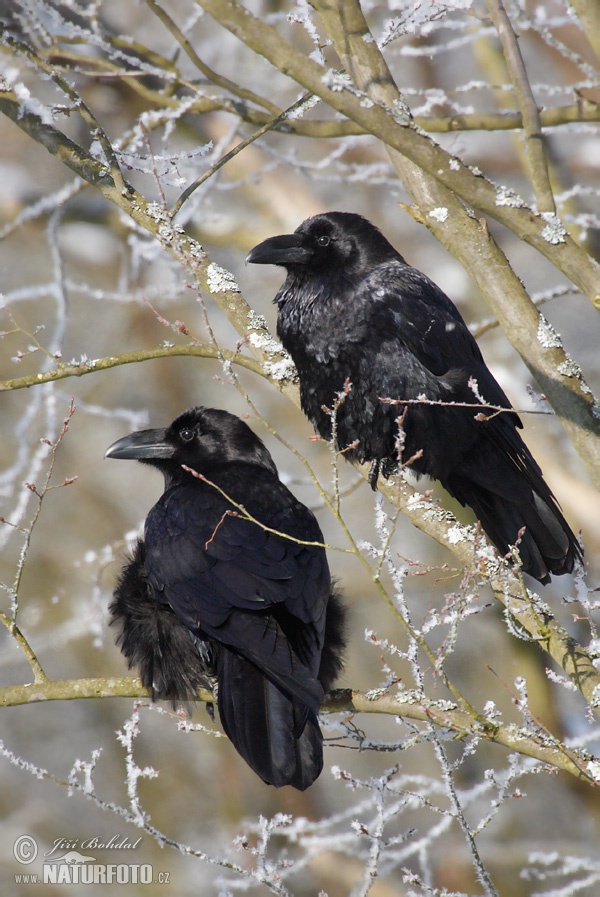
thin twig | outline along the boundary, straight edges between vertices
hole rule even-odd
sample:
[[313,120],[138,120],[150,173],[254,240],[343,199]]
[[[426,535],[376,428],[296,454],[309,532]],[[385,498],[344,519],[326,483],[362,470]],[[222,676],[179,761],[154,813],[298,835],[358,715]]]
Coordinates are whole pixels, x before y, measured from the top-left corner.
[[277,107],[268,100],[262,97],[219,74],[209,67],[200,57],[190,42],[167,12],[154,0],[146,0],[146,4],[165,26],[180,45],[190,60],[209,82],[227,90],[234,95],[264,108],[272,115],[276,115],[278,111]]
[[[354,549],[338,547],[318,541],[300,539],[289,534],[275,529],[264,524],[249,513],[243,505],[237,502],[218,485],[202,474],[187,465],[181,464],[182,468],[193,476],[215,489],[238,513],[231,511],[226,511],[217,526],[217,530],[227,515],[234,515],[253,523],[258,526],[264,531],[296,544],[354,554]],[[209,541],[213,539],[216,533],[216,528]]]
[[206,181],[228,162],[237,155],[245,148],[287,119],[290,115],[298,109],[313,95],[309,92],[305,92],[301,97],[290,106],[239,143],[192,183],[186,189],[174,204],[169,213],[173,218],[191,195]]
[[58,365],[55,369],[8,380],[0,381],[0,392],[28,388],[50,382],[88,375],[100,370],[106,370],[123,365],[142,363],[150,360],[171,357],[201,357],[218,360],[222,357],[227,361],[238,365],[263,377],[267,376],[259,361],[249,356],[227,350],[216,350],[210,346],[195,343],[178,346],[166,346],[124,353],[99,359],[86,360],[76,363]]

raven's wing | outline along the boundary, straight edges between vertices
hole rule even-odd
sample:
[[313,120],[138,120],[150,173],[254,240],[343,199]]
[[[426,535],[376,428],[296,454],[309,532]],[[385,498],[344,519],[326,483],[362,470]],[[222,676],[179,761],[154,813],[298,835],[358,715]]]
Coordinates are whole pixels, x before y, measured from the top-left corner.
[[[482,407],[483,417],[477,413],[477,398],[468,381],[471,376],[477,383],[477,391],[486,404],[510,409],[510,402],[487,367],[476,342],[450,299],[420,271],[394,262],[371,275],[373,302],[371,315],[372,329],[379,334],[379,347],[370,368],[380,375],[379,390],[386,388],[390,397],[416,398],[421,390],[430,399],[459,403],[452,407],[438,407],[432,416],[426,406],[411,406],[406,422],[408,450],[405,457],[423,447],[423,459],[416,462],[415,468],[438,478],[453,496],[473,508],[487,533],[503,554],[516,540],[521,527],[527,527],[520,546],[524,568],[542,581],[547,580],[547,569],[558,572],[572,569],[574,560],[582,554],[539,467],[515,427],[522,426],[516,413],[495,413]],[[390,332],[399,358],[396,366],[390,365]],[[429,446],[437,449],[427,455]]]
[[[450,299],[422,273],[396,260],[378,266],[356,283],[344,284],[342,300],[337,301],[338,317],[336,326],[329,320],[329,359],[325,362],[302,369],[303,353],[298,356],[303,407],[322,436],[329,438],[332,418],[323,409],[343,387],[347,377],[352,383],[337,417],[337,441],[342,448],[357,446],[347,454],[360,460],[397,459],[397,419],[402,415],[405,401],[409,410],[403,423],[405,438],[403,457],[416,472],[427,474],[446,483],[448,472],[456,467],[481,437],[482,424],[477,418],[479,399],[468,381],[473,378],[484,403],[509,409],[511,404],[487,367],[475,340]],[[500,431],[508,444],[520,423],[513,411],[491,416],[487,428]],[[315,337],[312,329],[306,338],[311,354]],[[323,306],[324,315],[332,311]]]
[[252,662],[282,689],[316,711],[324,694],[317,677],[325,624],[325,614],[330,585],[329,574],[324,549],[297,541],[322,542],[321,532],[313,515],[266,469],[230,464],[217,485],[236,502],[242,494],[247,512],[269,529],[243,517],[214,486],[192,479],[167,490],[149,514],[146,524],[146,570],[153,588],[192,632],[216,639]]
[[[380,345],[388,344],[391,337],[405,358],[409,374],[404,385],[410,390],[411,385],[438,381],[434,391],[443,395],[444,389],[453,393],[449,400],[477,403],[476,395],[468,385],[469,376],[476,380],[479,393],[486,403],[509,408],[510,402],[486,365],[478,345],[454,304],[436,284],[415,268],[396,262],[392,262],[378,268],[367,277],[360,289],[371,296],[369,325],[377,334]],[[513,425],[518,423],[518,417],[511,415]],[[414,376],[420,367],[422,376]]]

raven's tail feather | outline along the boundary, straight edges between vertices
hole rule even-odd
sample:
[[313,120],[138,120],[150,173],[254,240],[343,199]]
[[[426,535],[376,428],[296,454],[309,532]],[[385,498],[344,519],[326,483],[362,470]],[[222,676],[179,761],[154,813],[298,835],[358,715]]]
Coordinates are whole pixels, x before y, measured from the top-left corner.
[[[572,572],[575,563],[582,559],[582,549],[550,491],[546,500],[529,488],[523,490],[525,498],[520,495],[513,498],[493,492],[467,480],[453,483],[453,492],[456,498],[473,509],[487,535],[503,556],[517,543],[523,570],[544,584],[550,582],[550,573],[557,575]],[[519,533],[524,527],[524,531],[519,539]]]
[[279,787],[289,784],[302,791],[311,785],[319,775],[323,765],[322,736],[315,713],[297,700],[287,695],[253,664],[240,655],[225,647],[220,647],[216,658],[218,685],[217,693],[219,713],[224,730],[238,752],[254,771],[267,783]]

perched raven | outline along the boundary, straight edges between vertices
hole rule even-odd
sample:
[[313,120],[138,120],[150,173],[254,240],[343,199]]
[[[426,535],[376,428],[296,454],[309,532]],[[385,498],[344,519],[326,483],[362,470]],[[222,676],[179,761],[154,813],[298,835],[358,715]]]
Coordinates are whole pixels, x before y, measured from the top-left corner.
[[105,457],[138,460],[156,467],[165,475],[165,491],[146,519],[144,536],[121,573],[110,609],[111,623],[119,627],[118,643],[130,666],[139,666],[143,683],[152,690],[154,699],[192,700],[200,685],[213,690],[225,732],[251,768],[268,784],[306,789],[319,775],[323,766],[322,737],[316,716],[324,695],[340,671],[344,639],[344,610],[339,594],[332,585],[325,550],[318,544],[324,540],[314,515],[280,482],[275,464],[263,443],[242,420],[222,410],[199,407],[184,412],[166,429],[146,430],[124,437],[110,446]]
[[[355,213],[329,212],[305,220],[293,234],[273,237],[253,248],[248,257],[249,262],[284,266],[287,278],[274,299],[278,309],[277,333],[298,368],[302,407],[322,438],[331,439],[332,410],[336,406],[337,445],[349,460],[373,461],[371,483],[375,489],[380,471],[385,477],[398,468],[399,458],[418,474],[426,474],[440,481],[453,497],[474,510],[488,536],[502,554],[518,541],[523,570],[545,584],[552,574],[570,573],[582,552],[538,466],[515,428],[523,426],[514,411],[496,413],[471,407],[481,395],[486,404],[511,409],[509,401],[487,367],[478,346],[451,300],[427,276],[409,265],[372,223]],[[436,402],[464,405],[401,404],[421,397]],[[400,400],[400,404],[385,403],[382,399]],[[399,432],[398,420],[401,415],[403,433]]]

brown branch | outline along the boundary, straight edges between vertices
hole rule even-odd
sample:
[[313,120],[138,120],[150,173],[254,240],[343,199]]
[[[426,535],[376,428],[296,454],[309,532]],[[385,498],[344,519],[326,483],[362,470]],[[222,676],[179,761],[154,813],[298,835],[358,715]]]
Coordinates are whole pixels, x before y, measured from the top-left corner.
[[[418,693],[399,690],[392,692],[362,692],[346,688],[333,691],[327,695],[321,707],[321,712],[371,713],[398,716],[434,724],[454,732],[460,737],[474,736],[500,745],[568,773],[590,784],[598,784],[587,766],[592,759],[564,746],[548,735],[541,736],[512,725],[477,719],[447,700],[432,701]],[[0,688],[0,707],[12,707],[49,701],[119,697],[124,698],[151,698],[151,692],[143,686],[139,678],[112,677],[76,679],[48,680]],[[213,702],[215,697],[209,691],[201,689],[196,696],[198,701]]]
[[167,12],[154,0],[146,0],[146,4],[165,26],[183,49],[190,60],[209,82],[227,90],[235,96],[267,109],[271,117],[278,115],[280,110],[268,100],[218,74],[203,62],[192,45]]
[[[482,130],[491,132],[495,131],[520,130],[524,127],[522,112],[508,111],[500,113],[459,113],[447,116],[423,116],[415,115],[415,125],[430,133],[442,133],[456,131],[469,131]],[[577,122],[596,122],[600,120],[600,104],[580,97],[576,104],[543,108],[539,110],[539,120],[541,128],[549,128]]]
[[[144,70],[127,70],[107,59],[82,55],[62,48],[47,50],[45,58],[61,71],[73,71],[82,76],[97,80],[123,80],[127,85],[164,111],[180,108],[184,99],[192,101],[186,107],[186,115],[194,116],[220,110],[228,113],[249,124],[261,126],[272,120],[273,115],[279,115],[281,111],[276,105],[257,95],[253,98],[256,105],[241,104],[222,95],[213,97],[203,94],[193,98],[152,88],[147,82],[148,72]],[[508,110],[500,112],[458,112],[447,115],[414,115],[415,126],[429,133],[441,133],[479,131],[510,131],[523,129],[523,118],[519,110]],[[351,120],[342,120],[297,119],[274,126],[274,130],[287,135],[321,139],[333,139],[369,134],[367,130]],[[578,95],[575,103],[557,106],[539,107],[540,127],[547,129],[569,124],[600,121],[600,103]],[[165,81],[173,90],[177,87],[199,94],[198,86],[181,76],[171,62],[139,44],[138,53],[146,55],[153,65],[165,67]],[[229,81],[233,95],[238,97],[244,89]],[[219,84],[219,77],[215,76],[214,84]]]
[[274,118],[268,121],[261,127],[239,143],[234,148],[224,155],[212,166],[186,188],[170,210],[169,214],[174,217],[191,195],[205,182],[226,164],[243,150],[265,134],[288,119],[291,114],[299,109],[311,96],[306,92],[303,96]]

